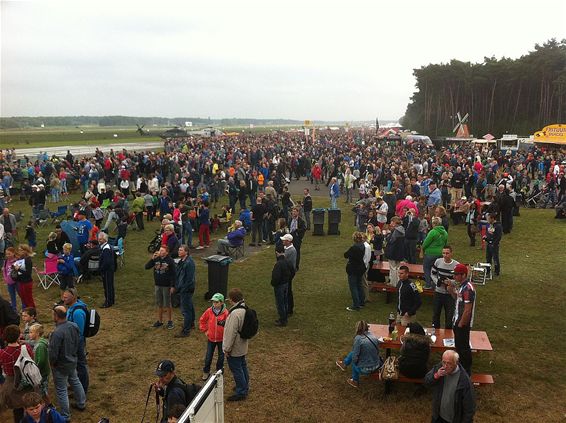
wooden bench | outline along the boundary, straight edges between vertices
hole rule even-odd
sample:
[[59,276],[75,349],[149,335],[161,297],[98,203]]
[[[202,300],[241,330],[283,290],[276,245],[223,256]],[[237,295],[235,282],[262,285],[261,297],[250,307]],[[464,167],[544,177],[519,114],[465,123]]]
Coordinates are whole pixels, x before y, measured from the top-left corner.
[[[391,389],[393,383],[404,383],[423,384],[425,379],[413,378],[409,378],[399,374],[399,379],[384,381],[385,385],[384,394],[386,395],[390,393]],[[471,381],[474,386],[481,386],[493,384],[495,383],[492,375],[486,374],[473,373],[471,377]],[[378,371],[369,375],[370,379],[380,380],[380,371]]]
[[[370,291],[375,292],[386,292],[386,304],[389,304],[391,300],[391,294],[395,294],[398,292],[397,288],[391,285],[381,282],[370,282],[370,286],[369,284]],[[423,296],[434,297],[434,289],[425,289],[420,294]]]

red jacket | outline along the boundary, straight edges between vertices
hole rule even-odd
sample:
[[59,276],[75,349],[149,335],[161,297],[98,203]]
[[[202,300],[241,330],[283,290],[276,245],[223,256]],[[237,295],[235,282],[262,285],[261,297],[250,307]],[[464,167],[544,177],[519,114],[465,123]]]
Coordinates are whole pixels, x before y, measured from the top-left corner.
[[223,305],[223,310],[216,316],[213,311],[211,306],[203,313],[199,320],[199,328],[202,332],[206,332],[209,341],[214,342],[221,342],[223,339],[224,328],[224,324],[218,326],[218,322],[225,322],[229,314],[227,308]]

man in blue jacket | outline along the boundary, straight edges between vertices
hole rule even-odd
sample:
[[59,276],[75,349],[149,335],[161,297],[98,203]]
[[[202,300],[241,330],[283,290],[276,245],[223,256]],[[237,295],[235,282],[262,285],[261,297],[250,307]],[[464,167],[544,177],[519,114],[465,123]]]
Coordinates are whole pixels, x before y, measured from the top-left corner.
[[115,256],[113,248],[108,244],[108,235],[102,231],[98,236],[99,245],[100,245],[99,267],[99,271],[102,278],[105,297],[105,301],[101,307],[106,308],[113,306],[115,303],[114,278],[115,266]]
[[186,245],[181,245],[178,250],[178,255],[180,259],[176,266],[176,281],[174,291],[178,292],[180,296],[180,308],[184,319],[183,326],[180,332],[175,335],[176,338],[185,337],[189,336],[191,328],[194,328],[195,312],[192,297],[195,290],[195,265],[194,260],[190,256],[189,247]]
[[238,247],[243,245],[245,234],[246,236],[246,229],[242,226],[242,222],[239,220],[234,221],[234,230],[227,234],[226,238],[218,240],[217,244],[217,248],[218,254],[228,255],[228,247]]
[[76,288],[67,288],[63,293],[63,300],[64,304],[67,308],[67,321],[73,322],[78,326],[80,338],[77,354],[77,374],[86,395],[88,391],[89,383],[89,379],[88,366],[86,356],[86,344],[85,329],[88,317],[87,314],[87,306],[83,301],[78,298],[78,292]]

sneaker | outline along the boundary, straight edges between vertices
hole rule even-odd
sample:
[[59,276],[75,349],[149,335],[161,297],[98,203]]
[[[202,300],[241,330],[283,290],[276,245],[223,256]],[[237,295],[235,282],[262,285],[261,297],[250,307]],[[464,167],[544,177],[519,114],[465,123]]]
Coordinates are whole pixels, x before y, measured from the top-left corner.
[[174,325],[172,321],[168,321],[166,327],[166,328],[170,330],[174,328]]
[[339,360],[334,363],[343,371],[346,371],[346,368],[342,360]]
[[287,326],[287,322],[281,322],[280,320],[276,320],[275,322],[275,326],[279,327],[283,327]]
[[188,337],[190,335],[189,332],[184,332],[182,331],[174,335],[174,338],[181,338]]
[[197,250],[201,250],[205,248],[204,247],[199,245],[199,246],[196,247]]
[[352,379],[348,379],[347,382],[349,385],[355,388],[358,388],[359,387],[359,383],[357,382]]
[[158,328],[162,326],[163,326],[163,322],[160,321],[156,321],[153,325],[154,328]]
[[203,372],[202,376],[202,380],[204,381],[208,380],[208,379],[210,375],[209,373]]
[[351,307],[346,307],[346,310],[349,311],[359,311],[359,309]]

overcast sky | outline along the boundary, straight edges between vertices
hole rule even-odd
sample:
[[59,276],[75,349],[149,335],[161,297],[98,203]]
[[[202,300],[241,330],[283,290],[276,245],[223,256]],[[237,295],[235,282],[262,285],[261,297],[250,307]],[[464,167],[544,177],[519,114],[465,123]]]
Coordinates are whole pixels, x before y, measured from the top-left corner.
[[566,2],[539,0],[534,2],[488,1],[314,1],[203,1],[199,2],[135,1],[1,1],[1,116],[44,115],[99,115],[224,117],[341,120],[397,119],[403,115],[414,89],[413,69],[431,63],[446,62],[453,58],[465,61],[482,61],[484,56],[519,57],[550,38],[566,39]]

